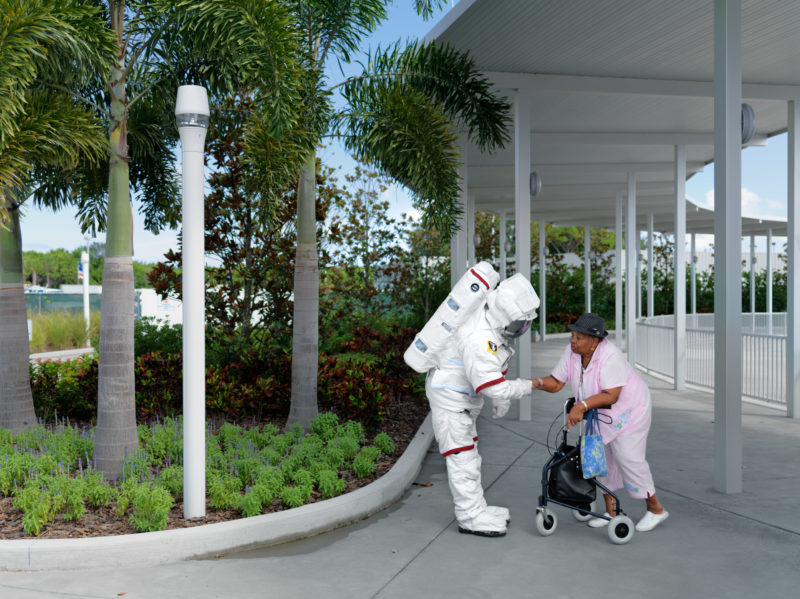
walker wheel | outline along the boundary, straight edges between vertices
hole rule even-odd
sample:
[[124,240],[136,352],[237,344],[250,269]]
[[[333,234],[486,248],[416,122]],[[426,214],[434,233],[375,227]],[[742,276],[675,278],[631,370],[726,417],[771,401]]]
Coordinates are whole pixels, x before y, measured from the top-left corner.
[[621,514],[612,518],[607,526],[608,536],[612,543],[620,545],[625,544],[631,540],[634,534],[634,525],[632,520],[627,515]]
[[581,508],[571,510],[573,518],[579,522],[586,522],[594,517],[589,512],[593,511],[593,504],[587,504],[585,505],[579,507]]
[[541,536],[550,536],[555,532],[557,525],[557,518],[556,514],[546,508],[537,508],[536,519],[536,526],[537,530]]

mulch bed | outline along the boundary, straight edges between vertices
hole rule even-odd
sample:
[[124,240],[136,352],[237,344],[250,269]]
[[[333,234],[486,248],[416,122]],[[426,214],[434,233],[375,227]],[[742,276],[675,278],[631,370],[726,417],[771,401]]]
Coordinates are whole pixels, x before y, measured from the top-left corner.
[[[119,518],[112,507],[87,510],[85,515],[77,522],[66,522],[58,515],[54,522],[45,526],[36,538],[25,533],[22,526],[22,512],[12,507],[13,497],[1,497],[0,502],[0,539],[61,538],[77,538],[133,534],[137,532],[129,523],[127,517]],[[361,479],[355,477],[350,470],[341,474],[347,483],[344,494],[367,485],[389,471],[396,461],[400,458],[417,431],[428,412],[427,402],[408,400],[394,403],[387,410],[387,415],[379,432],[386,432],[395,442],[395,453],[378,462],[374,476]],[[241,519],[241,513],[235,510],[219,510],[206,503],[206,517],[188,520],[183,517],[183,503],[176,501],[170,513],[167,530]],[[284,510],[280,500],[274,500],[262,513],[270,513]],[[316,491],[310,499],[310,503],[323,500]],[[281,428],[285,425],[285,419],[269,421]]]

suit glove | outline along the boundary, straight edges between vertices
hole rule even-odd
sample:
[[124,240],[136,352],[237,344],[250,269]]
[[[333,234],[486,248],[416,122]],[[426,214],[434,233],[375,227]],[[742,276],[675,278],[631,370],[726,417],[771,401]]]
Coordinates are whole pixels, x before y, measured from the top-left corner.
[[493,399],[492,410],[492,415],[494,419],[502,418],[506,415],[510,408],[511,402],[509,399],[503,399],[497,398]]

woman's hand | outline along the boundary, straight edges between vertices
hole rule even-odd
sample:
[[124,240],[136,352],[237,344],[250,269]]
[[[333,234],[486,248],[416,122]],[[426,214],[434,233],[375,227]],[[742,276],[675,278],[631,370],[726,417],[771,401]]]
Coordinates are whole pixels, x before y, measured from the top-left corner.
[[584,404],[580,402],[576,402],[568,414],[567,419],[567,431],[571,427],[577,425],[581,421],[586,410]]

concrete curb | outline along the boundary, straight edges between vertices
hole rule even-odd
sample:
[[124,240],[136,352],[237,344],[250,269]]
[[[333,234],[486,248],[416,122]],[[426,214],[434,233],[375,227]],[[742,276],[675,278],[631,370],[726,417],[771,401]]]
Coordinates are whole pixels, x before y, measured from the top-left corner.
[[208,525],[148,533],[77,539],[33,539],[0,541],[0,570],[18,571],[63,570],[157,565],[252,548],[269,546],[312,536],[359,521],[386,508],[402,496],[419,473],[424,458],[433,439],[431,417],[429,413],[404,453],[389,472],[368,486],[332,499],[280,512]]

